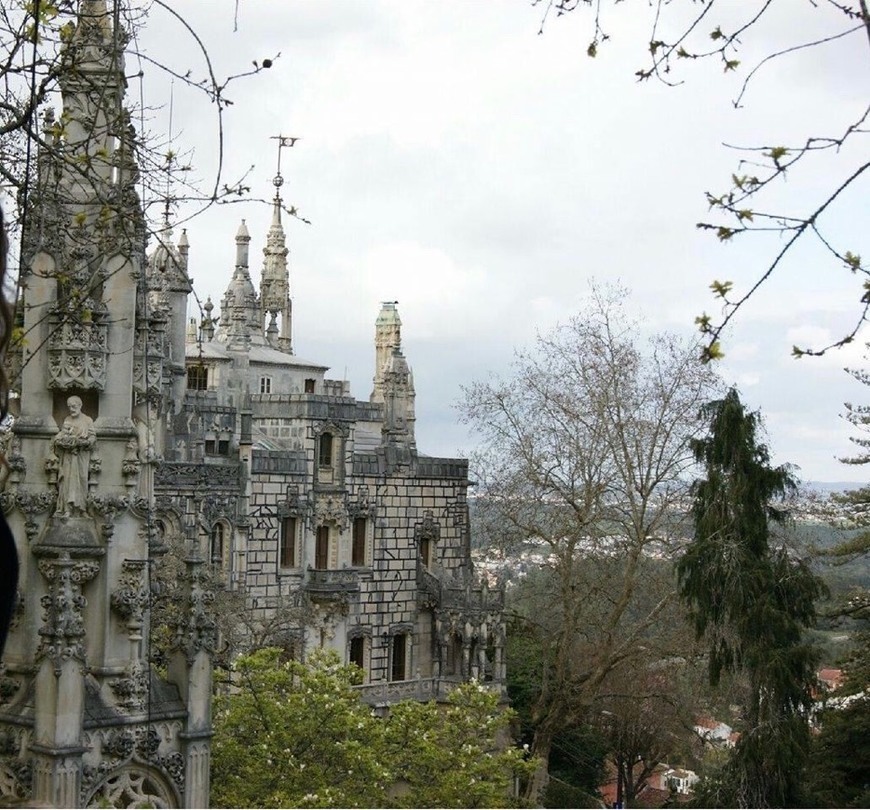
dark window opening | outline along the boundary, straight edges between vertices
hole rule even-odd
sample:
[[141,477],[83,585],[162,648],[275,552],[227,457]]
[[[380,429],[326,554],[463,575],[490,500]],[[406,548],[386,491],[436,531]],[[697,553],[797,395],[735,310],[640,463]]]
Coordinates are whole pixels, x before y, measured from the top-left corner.
[[328,568],[329,554],[329,526],[320,526],[317,530],[315,553],[315,569],[324,570]]
[[260,378],[260,394],[270,394],[272,387],[272,381],[271,377],[265,376]]
[[363,669],[365,669],[365,637],[357,637],[352,639],[351,638],[349,656],[350,663],[354,664]]
[[292,568],[297,566],[296,555],[296,518],[291,516],[283,519],[281,528],[279,558],[279,564],[281,568]]
[[355,518],[353,526],[351,565],[356,566],[364,566],[366,563],[366,546],[367,522],[365,518]]
[[229,455],[230,444],[229,440],[223,440],[205,439],[205,454],[209,456],[225,456]]
[[454,633],[451,637],[446,649],[447,659],[445,663],[445,675],[460,675],[462,667],[462,639]]
[[320,438],[319,447],[319,466],[324,467],[331,467],[333,462],[333,437],[331,433],[323,433]]
[[313,394],[315,391],[315,379],[305,379],[304,384],[304,392]]
[[212,530],[210,546],[210,561],[214,569],[222,569],[224,564],[224,549],[225,543],[224,532],[224,528],[222,524],[216,524]]
[[428,537],[423,537],[420,542],[420,556],[422,564],[428,568],[431,564],[432,540]]
[[401,681],[406,679],[406,663],[407,641],[407,634],[398,634],[393,637],[392,648],[391,677],[391,681]]
[[208,386],[208,370],[204,365],[188,366],[187,373],[187,387],[192,390],[207,390]]

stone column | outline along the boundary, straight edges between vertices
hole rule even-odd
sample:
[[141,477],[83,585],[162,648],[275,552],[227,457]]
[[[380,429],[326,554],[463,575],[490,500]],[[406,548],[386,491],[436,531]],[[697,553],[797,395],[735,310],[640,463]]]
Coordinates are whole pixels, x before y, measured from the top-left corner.
[[37,655],[34,737],[30,749],[34,757],[33,784],[33,799],[37,804],[58,807],[75,807],[80,805],[82,741],[81,737],[85,696],[85,654],[84,647],[85,627],[82,611],[87,603],[81,587],[99,572],[99,564],[93,560],[82,561],[71,559],[69,552],[62,552],[56,557],[39,559],[38,567],[48,584],[48,593],[40,600],[44,610],[43,624],[39,631],[42,640]]
[[206,575],[204,561],[197,555],[185,560],[187,571],[185,575],[187,608],[186,614],[176,628],[175,648],[169,664],[168,679],[177,685],[188,712],[186,726],[180,737],[186,772],[184,807],[208,808],[210,781],[211,696],[212,692],[212,658],[217,642],[217,629],[209,611],[215,595],[205,585]]

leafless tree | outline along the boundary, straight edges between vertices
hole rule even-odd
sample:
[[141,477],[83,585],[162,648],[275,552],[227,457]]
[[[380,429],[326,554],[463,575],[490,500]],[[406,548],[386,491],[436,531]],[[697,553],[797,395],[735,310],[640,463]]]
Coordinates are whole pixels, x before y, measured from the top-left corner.
[[[663,334],[642,342],[638,325],[626,316],[624,291],[595,289],[587,309],[548,336],[540,337],[533,352],[517,354],[511,379],[475,383],[466,390],[462,409],[465,421],[481,434],[482,449],[472,460],[481,485],[481,521],[491,543],[504,546],[506,555],[535,550],[551,573],[551,593],[529,618],[539,626],[544,657],[543,680],[534,709],[534,752],[546,763],[554,733],[581,721],[610,674],[628,667],[645,655],[644,638],[674,604],[674,582],[669,576],[664,588],[651,588],[650,561],[670,557],[685,538],[678,522],[686,507],[687,475],[693,462],[687,441],[699,430],[698,410],[717,384],[714,376],[698,359],[696,346]],[[529,789],[530,797],[538,794],[546,775],[543,771]]]

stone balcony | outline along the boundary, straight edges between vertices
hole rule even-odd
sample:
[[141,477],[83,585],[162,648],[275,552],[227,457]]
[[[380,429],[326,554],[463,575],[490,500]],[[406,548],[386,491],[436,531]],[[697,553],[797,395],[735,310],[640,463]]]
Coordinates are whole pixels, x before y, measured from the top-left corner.
[[[459,677],[432,677],[401,681],[369,683],[354,687],[364,702],[375,707],[386,706],[402,700],[412,700],[423,702],[434,700],[438,702],[445,702],[452,691],[466,679]],[[506,698],[506,686],[496,682],[486,682],[482,685]]]
[[360,575],[357,569],[320,569],[308,568],[302,586],[312,599],[331,600],[359,594],[360,590]]
[[460,584],[453,581],[443,582],[424,565],[418,564],[417,576],[418,598],[421,603],[433,607],[452,610],[504,611],[504,588],[489,588],[485,581],[473,583]]

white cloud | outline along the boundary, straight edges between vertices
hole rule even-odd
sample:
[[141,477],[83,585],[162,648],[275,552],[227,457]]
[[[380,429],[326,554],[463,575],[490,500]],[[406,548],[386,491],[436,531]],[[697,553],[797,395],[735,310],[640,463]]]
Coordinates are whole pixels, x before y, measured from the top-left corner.
[[[418,381],[420,446],[453,453],[464,430],[447,428],[459,384],[508,366],[512,351],[576,312],[590,278],[619,279],[631,289],[646,326],[691,334],[700,312],[720,313],[706,285],[724,278],[746,291],[782,247],[782,236],[742,237],[724,245],[694,224],[711,218],[703,191],[724,192],[743,155],[721,144],[801,143],[808,135],[840,131],[864,109],[866,94],[854,66],[863,63],[863,51],[846,44],[775,60],[758,73],[741,110],[729,104],[740,88],[740,77],[722,74],[719,64],[678,64],[680,87],[635,82],[634,71],[644,64],[649,29],[636,4],[615,4],[607,20],[611,37],[594,61],[584,56],[592,19],[584,10],[548,22],[544,35],[536,36],[542,8],[514,0],[496,3],[331,0],[330,4],[266,0],[239,4],[239,32],[231,33],[236,4],[231,0],[184,0],[184,12],[204,38],[219,74],[247,70],[252,60],[283,52],[271,70],[226,88],[234,103],[224,118],[227,180],[256,165],[249,178],[255,196],[270,198],[277,156],[273,134],[301,135],[299,145],[283,155],[284,197],[314,223],[310,227],[288,218],[296,346],[304,356],[329,362],[340,377],[347,362],[356,395],[368,395],[374,321],[381,299],[398,299],[408,351]],[[836,419],[843,401],[867,395],[839,367],[863,364],[863,340],[823,360],[790,360],[790,345],[834,341],[850,328],[862,284],[807,235],[725,334],[723,375],[749,389],[752,405],[770,413],[771,445],[786,458],[800,459],[806,476],[831,478],[846,430]],[[248,219],[255,278],[269,217],[268,206],[217,207],[188,224],[192,271],[199,294],[219,300],[232,273],[234,232],[242,215]],[[802,214],[829,187],[839,168],[867,158],[860,144],[794,168],[769,205]],[[746,35],[745,65],[821,27],[826,10],[785,5],[757,35]],[[205,175],[214,153],[214,110],[176,83],[175,130],[196,146],[197,170]],[[867,190],[864,185],[818,221],[824,236],[856,253],[870,255],[866,232]],[[157,11],[141,42],[177,66],[203,73],[179,29]],[[148,68],[147,103],[164,100],[169,83]],[[689,5],[670,4],[668,13],[689,13]],[[723,7],[725,15],[743,11],[738,4]]]

